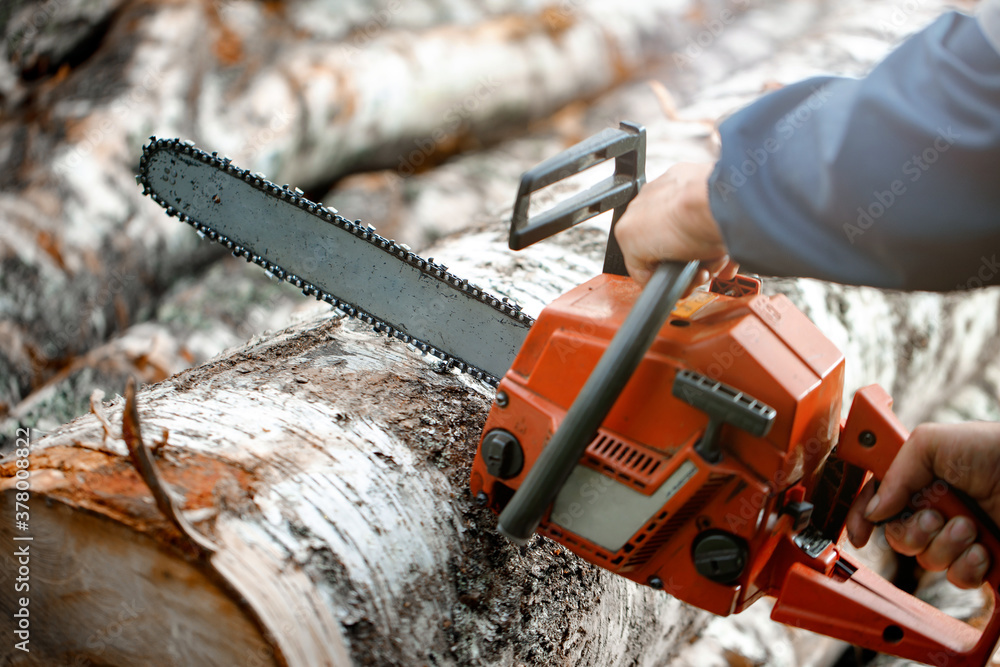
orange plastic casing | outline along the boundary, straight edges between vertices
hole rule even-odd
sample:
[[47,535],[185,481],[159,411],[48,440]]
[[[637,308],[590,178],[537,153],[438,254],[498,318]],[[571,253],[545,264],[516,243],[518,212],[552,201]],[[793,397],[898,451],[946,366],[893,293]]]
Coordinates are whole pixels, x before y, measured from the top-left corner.
[[[678,304],[588,448],[580,464],[648,496],[679,469],[686,480],[626,543],[612,550],[573,532],[574,522],[585,521],[590,507],[602,501],[602,488],[582,489],[577,505],[564,503],[561,517],[545,516],[537,532],[555,539],[589,561],[643,584],[658,580],[669,593],[722,616],[741,610],[766,592],[753,580],[761,558],[750,563],[739,580],[726,585],[709,581],[695,572],[690,546],[698,533],[715,528],[744,539],[751,555],[774,549],[769,531],[763,529],[786,490],[795,485],[809,489],[838,436],[843,378],[843,356],[785,296],[735,296],[699,291]],[[548,441],[638,295],[640,289],[627,277],[603,274],[568,292],[547,307],[533,326],[515,362],[497,389],[506,407],[494,403],[483,433],[499,428],[514,434],[523,447],[524,465],[519,475],[503,480],[490,476],[481,454],[476,457],[471,476],[472,493],[485,493],[496,512],[503,508]],[[707,425],[708,415],[673,396],[672,385],[677,369],[690,369],[752,395],[778,411],[768,435],[758,439],[732,426],[722,426],[721,439],[726,454],[718,464],[706,463],[692,448]]]
[[[1000,534],[987,516],[939,480],[922,502],[949,517],[962,514],[973,520],[994,564],[986,576],[995,604],[983,628],[976,629],[950,617],[898,589],[842,552],[844,514],[867,475],[881,479],[908,435],[891,411],[891,398],[875,384],[858,391],[846,422],[840,422],[844,356],[785,296],[760,296],[759,282],[739,275],[733,283],[713,283],[713,292],[697,292],[677,305],[574,470],[586,482],[562,489],[537,529],[592,563],[719,615],[740,612],[765,594],[776,597],[772,618],[879,651],[938,665],[986,665],[1000,631]],[[471,474],[471,491],[499,513],[517,490],[631,308],[640,291],[631,279],[604,274],[570,291],[547,307],[533,326],[511,369],[502,380],[483,433],[502,429],[517,438],[524,464],[501,479],[490,474],[480,446]],[[709,462],[694,449],[710,417],[672,394],[674,377],[681,368],[694,371],[775,408],[771,429],[761,438],[727,424],[719,432],[720,459]],[[737,574],[723,581],[698,570],[694,546],[702,537],[722,534],[746,556]],[[854,481],[831,491],[823,473],[835,444],[837,459],[861,473]],[[809,526],[809,505],[824,495],[842,506],[836,514],[825,512],[825,537]]]

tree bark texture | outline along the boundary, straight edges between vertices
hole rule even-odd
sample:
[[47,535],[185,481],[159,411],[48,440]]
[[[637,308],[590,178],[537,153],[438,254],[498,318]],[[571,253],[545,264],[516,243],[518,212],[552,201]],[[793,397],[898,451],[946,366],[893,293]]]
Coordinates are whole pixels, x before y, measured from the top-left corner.
[[[715,621],[675,600],[589,566],[539,537],[526,549],[513,548],[495,534],[495,519],[470,502],[466,477],[490,399],[490,390],[461,376],[440,373],[406,347],[328,313],[151,386],[139,396],[140,422],[164,478],[180,495],[189,520],[218,547],[215,555],[201,557],[151,503],[151,494],[128,462],[121,436],[122,400],[102,406],[33,445],[31,529],[38,534],[37,628],[36,664],[85,659],[100,664],[231,664],[235,661],[269,664],[336,664],[338,630],[353,664],[602,664],[705,665],[717,660],[762,659],[765,664],[831,665],[837,645],[768,621],[765,602],[749,614]],[[531,309],[598,270],[605,231],[598,225],[585,225],[513,258],[503,248],[499,232],[460,235],[438,247],[440,259],[467,276],[482,264],[484,288],[518,285],[538,300]],[[4,463],[4,514],[12,513],[14,461]],[[0,607],[14,609],[13,599],[1,598]],[[167,637],[149,626],[173,628]]]
[[221,256],[140,197],[133,178],[141,145],[149,135],[185,137],[227,154],[242,165],[308,189],[323,188],[350,171],[388,166],[408,175],[458,151],[494,141],[572,101],[595,96],[655,62],[696,26],[693,11],[724,6],[723,0],[658,0],[627,7],[586,0],[554,4],[521,0],[446,2],[262,2],[243,0],[161,2],[150,0],[17,0],[0,9],[0,29],[9,57],[0,63],[0,413],[16,413],[10,424],[24,423],[18,404],[82,356],[153,313],[160,292]]
[[[446,112],[465,97],[421,99],[421,85],[442,74],[413,54],[448,43],[490,45],[495,30],[509,42],[511,14],[529,14],[537,30],[517,44],[535,45],[553,20],[533,5],[400,9],[385,26],[366,31],[379,8],[359,3],[347,11],[310,14],[251,3],[226,5],[96,3],[89,34],[104,35],[88,59],[58,54],[65,45],[29,32],[11,66],[1,69],[5,178],[0,200],[1,399],[10,403],[9,435],[23,422],[79,412],[94,385],[118,392],[129,372],[159,382],[139,395],[140,416],[148,442],[164,441],[156,459],[167,481],[184,496],[189,519],[221,547],[213,557],[201,558],[160,514],[126,458],[120,436],[121,398],[34,444],[32,526],[40,537],[38,602],[54,622],[39,622],[40,665],[81,655],[98,664],[190,663],[196,654],[224,664],[306,664],[320,652],[337,665],[338,643],[360,664],[513,664],[831,665],[839,646],[768,621],[766,602],[739,616],[718,620],[596,570],[539,539],[521,551],[494,537],[494,520],[469,504],[464,479],[490,397],[484,388],[457,376],[437,374],[402,346],[376,338],[233,263],[215,263],[216,253],[124,186],[143,137],[150,132],[188,136],[272,175],[322,192],[337,174],[360,167],[389,167],[341,183],[323,200],[421,248],[459,274],[536,312],[560,293],[599,272],[606,227],[592,223],[516,255],[505,249],[506,222],[519,173],[620,118],[641,121],[649,130],[648,175],[655,176],[676,160],[713,160],[716,121],[774,86],[819,73],[862,74],[902,36],[927,23],[944,5],[926,2],[901,15],[893,4],[859,2],[755,5],[716,36],[708,28],[723,10],[711,4],[691,13],[657,85],[629,82],[586,104],[571,104],[523,136],[437,164],[439,155],[490,142],[496,127],[485,102],[464,121],[462,140],[434,141]],[[857,387],[879,381],[896,399],[896,410],[910,428],[925,419],[1000,419],[997,344],[1000,290],[939,295],[893,293],[807,281],[766,280],[765,290],[787,292],[847,356],[846,404]],[[344,76],[323,57],[367,71],[351,114],[336,106]],[[296,314],[308,318],[291,330],[259,338],[198,368],[171,375]],[[948,602],[957,615],[975,616],[982,602],[976,593]],[[539,197],[542,207],[595,179],[593,173]],[[435,146],[408,175],[405,157],[419,139]],[[396,77],[415,77],[407,103],[389,99]],[[506,117],[506,128],[562,103],[557,85],[550,105]],[[387,127],[381,108],[407,108],[411,124]],[[88,133],[109,117],[116,123],[107,138],[87,144]],[[927,595],[940,599],[954,592],[931,577]],[[875,545],[865,555],[885,569],[887,552]],[[290,47],[276,45],[298,29],[310,37]],[[505,83],[498,91],[532,90],[526,70],[520,84]],[[295,112],[286,125],[278,113],[291,98]],[[11,483],[5,482],[3,514],[10,517]],[[291,84],[306,80],[326,82],[307,91]],[[24,123],[31,110],[45,107],[41,120]],[[120,119],[115,104],[137,100]],[[156,86],[143,87],[148,72],[158,72]],[[8,33],[25,5],[8,14]]]
[[[42,539],[33,544],[39,583],[31,603],[39,631],[27,664],[56,664],[81,658],[103,664],[239,664],[251,653],[265,664],[347,664],[337,657],[341,640],[355,664],[663,664],[700,626],[703,616],[668,597],[591,567],[539,537],[524,549],[509,545],[492,530],[493,518],[473,505],[465,479],[491,397],[485,387],[457,375],[441,375],[404,345],[377,338],[353,324],[326,315],[148,388],[139,395],[139,415],[147,442],[159,441],[157,467],[181,497],[195,528],[217,544],[216,554],[199,558],[150,502],[150,493],[126,459],[120,433],[122,399],[76,421],[32,447],[32,525]],[[89,647],[126,604],[139,610],[115,640]],[[12,479],[7,479],[3,511],[12,510]],[[12,608],[12,586],[3,586],[1,607]]]

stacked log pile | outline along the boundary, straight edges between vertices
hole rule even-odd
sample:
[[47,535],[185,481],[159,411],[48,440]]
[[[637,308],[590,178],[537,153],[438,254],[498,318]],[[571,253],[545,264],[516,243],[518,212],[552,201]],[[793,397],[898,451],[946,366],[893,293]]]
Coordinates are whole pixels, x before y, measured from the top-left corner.
[[[0,30],[10,58],[0,62],[0,323],[0,416],[5,443],[18,425],[53,427],[85,408],[86,395],[66,384],[45,400],[31,395],[77,372],[78,361],[135,323],[151,319],[164,293],[181,279],[203,271],[221,255],[141,200],[133,179],[141,144],[151,135],[191,138],[278,182],[293,182],[314,195],[351,170],[390,167],[405,175],[463,149],[495,141],[575,100],[594,96],[654,63],[696,27],[697,11],[717,12],[725,0],[657,0],[626,10],[591,0],[554,5],[526,0],[490,2],[430,2],[270,3],[253,0],[150,2],[143,0],[49,0],[6,3],[0,14]],[[164,378],[128,357],[124,362],[149,382]],[[110,385],[111,376],[102,375],[77,382]]]
[[[818,73],[861,74],[896,41],[943,11],[939,2],[900,11],[889,3],[652,3],[611,15],[597,3],[424,3],[343,3],[333,12],[321,4],[89,2],[14,3],[0,18],[13,58],[0,69],[4,179],[0,200],[0,328],[0,395],[9,445],[23,426],[41,423],[51,436],[32,435],[32,526],[39,584],[31,596],[38,613],[31,654],[11,653],[12,664],[376,664],[825,665],[834,663],[843,647],[769,622],[764,602],[740,617],[713,620],[676,600],[594,569],[540,537],[521,550],[496,537],[493,520],[467,497],[466,475],[492,394],[487,387],[448,372],[228,259],[138,197],[130,176],[146,134],[181,135],[310,193],[445,262],[453,272],[520,302],[532,314],[564,290],[598,272],[607,228],[591,223],[516,256],[505,249],[506,220],[519,173],[560,149],[622,118],[648,126],[650,178],[677,160],[711,160],[716,121],[773,86]],[[1000,291],[909,295],[783,279],[766,286],[788,294],[847,354],[848,392],[875,381],[890,390],[907,425],[931,418],[999,418],[996,336]],[[131,373],[153,383],[136,398],[143,437],[191,527],[166,520],[128,458],[122,397],[103,404],[92,389],[114,394]],[[12,515],[14,461],[2,464],[3,514]],[[975,615],[979,596],[960,596],[955,613]],[[0,587],[0,610],[15,607],[9,577]],[[61,41],[34,24],[74,27]],[[325,194],[337,177],[362,168],[376,170],[344,181]],[[630,80],[641,69],[666,85]],[[241,341],[293,320],[293,327]],[[866,556],[883,564],[887,553],[875,548]],[[584,182],[550,192],[551,202]],[[16,528],[0,521],[6,539]]]

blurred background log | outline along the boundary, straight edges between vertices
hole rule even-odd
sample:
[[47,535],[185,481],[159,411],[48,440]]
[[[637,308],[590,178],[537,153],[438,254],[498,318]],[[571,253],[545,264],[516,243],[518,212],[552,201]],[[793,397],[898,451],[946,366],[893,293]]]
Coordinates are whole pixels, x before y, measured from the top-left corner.
[[[144,0],[48,0],[8,3],[0,13],[0,29],[10,58],[0,66],[0,327],[0,418],[7,417],[4,433],[18,423],[50,428],[84,409],[86,393],[62,391],[64,407],[48,400],[43,411],[33,393],[72,371],[82,357],[136,323],[154,318],[163,294],[180,279],[206,270],[222,254],[176,225],[140,197],[133,178],[142,142],[151,134],[190,138],[280,182],[293,182],[316,197],[349,171],[389,167],[404,177],[461,151],[488,145],[575,100],[589,99],[661,61],[698,26],[699,11],[719,11],[725,0],[659,0],[626,6],[583,0],[554,5],[528,0],[499,0],[485,5],[467,0],[452,2],[258,2],[254,0],[155,2]],[[162,380],[165,374],[146,372],[146,381]]]

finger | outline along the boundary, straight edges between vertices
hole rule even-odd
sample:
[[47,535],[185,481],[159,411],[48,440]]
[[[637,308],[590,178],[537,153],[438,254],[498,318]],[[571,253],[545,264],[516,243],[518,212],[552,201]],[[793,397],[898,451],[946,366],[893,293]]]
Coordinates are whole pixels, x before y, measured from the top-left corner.
[[893,550],[903,555],[916,556],[923,553],[931,543],[933,539],[944,526],[944,521],[940,514],[932,510],[923,510],[904,520],[893,521],[885,525],[886,539]]
[[967,517],[954,517],[933,538],[922,553],[917,554],[917,561],[924,568],[931,571],[939,571],[949,568],[974,542],[977,535],[975,525]]
[[727,255],[715,260],[710,260],[702,262],[702,268],[706,269],[712,277],[721,277],[720,274],[722,270],[726,268],[729,263],[728,255]]
[[739,271],[739,263],[732,261],[727,255],[727,264],[719,271],[718,277],[722,280],[733,280]]
[[986,549],[981,544],[973,544],[950,567],[947,574],[947,579],[957,587],[965,589],[978,588],[983,582],[990,563]]
[[709,281],[711,277],[710,273],[705,268],[699,268],[694,277],[685,290],[681,298],[685,298],[691,295],[696,288]]
[[904,510],[911,496],[932,482],[935,476],[933,472],[933,462],[938,444],[932,430],[923,425],[917,427],[903,445],[887,471],[877,492],[866,508],[865,515],[868,520],[874,522],[884,520]]
[[850,541],[857,547],[862,547],[867,543],[874,529],[874,524],[865,519],[864,510],[875,493],[875,481],[870,479],[860,492],[849,510],[845,523]]
[[652,274],[652,269],[639,263],[629,261],[627,254],[625,264],[627,273],[635,282],[641,286],[644,286],[649,280]]

